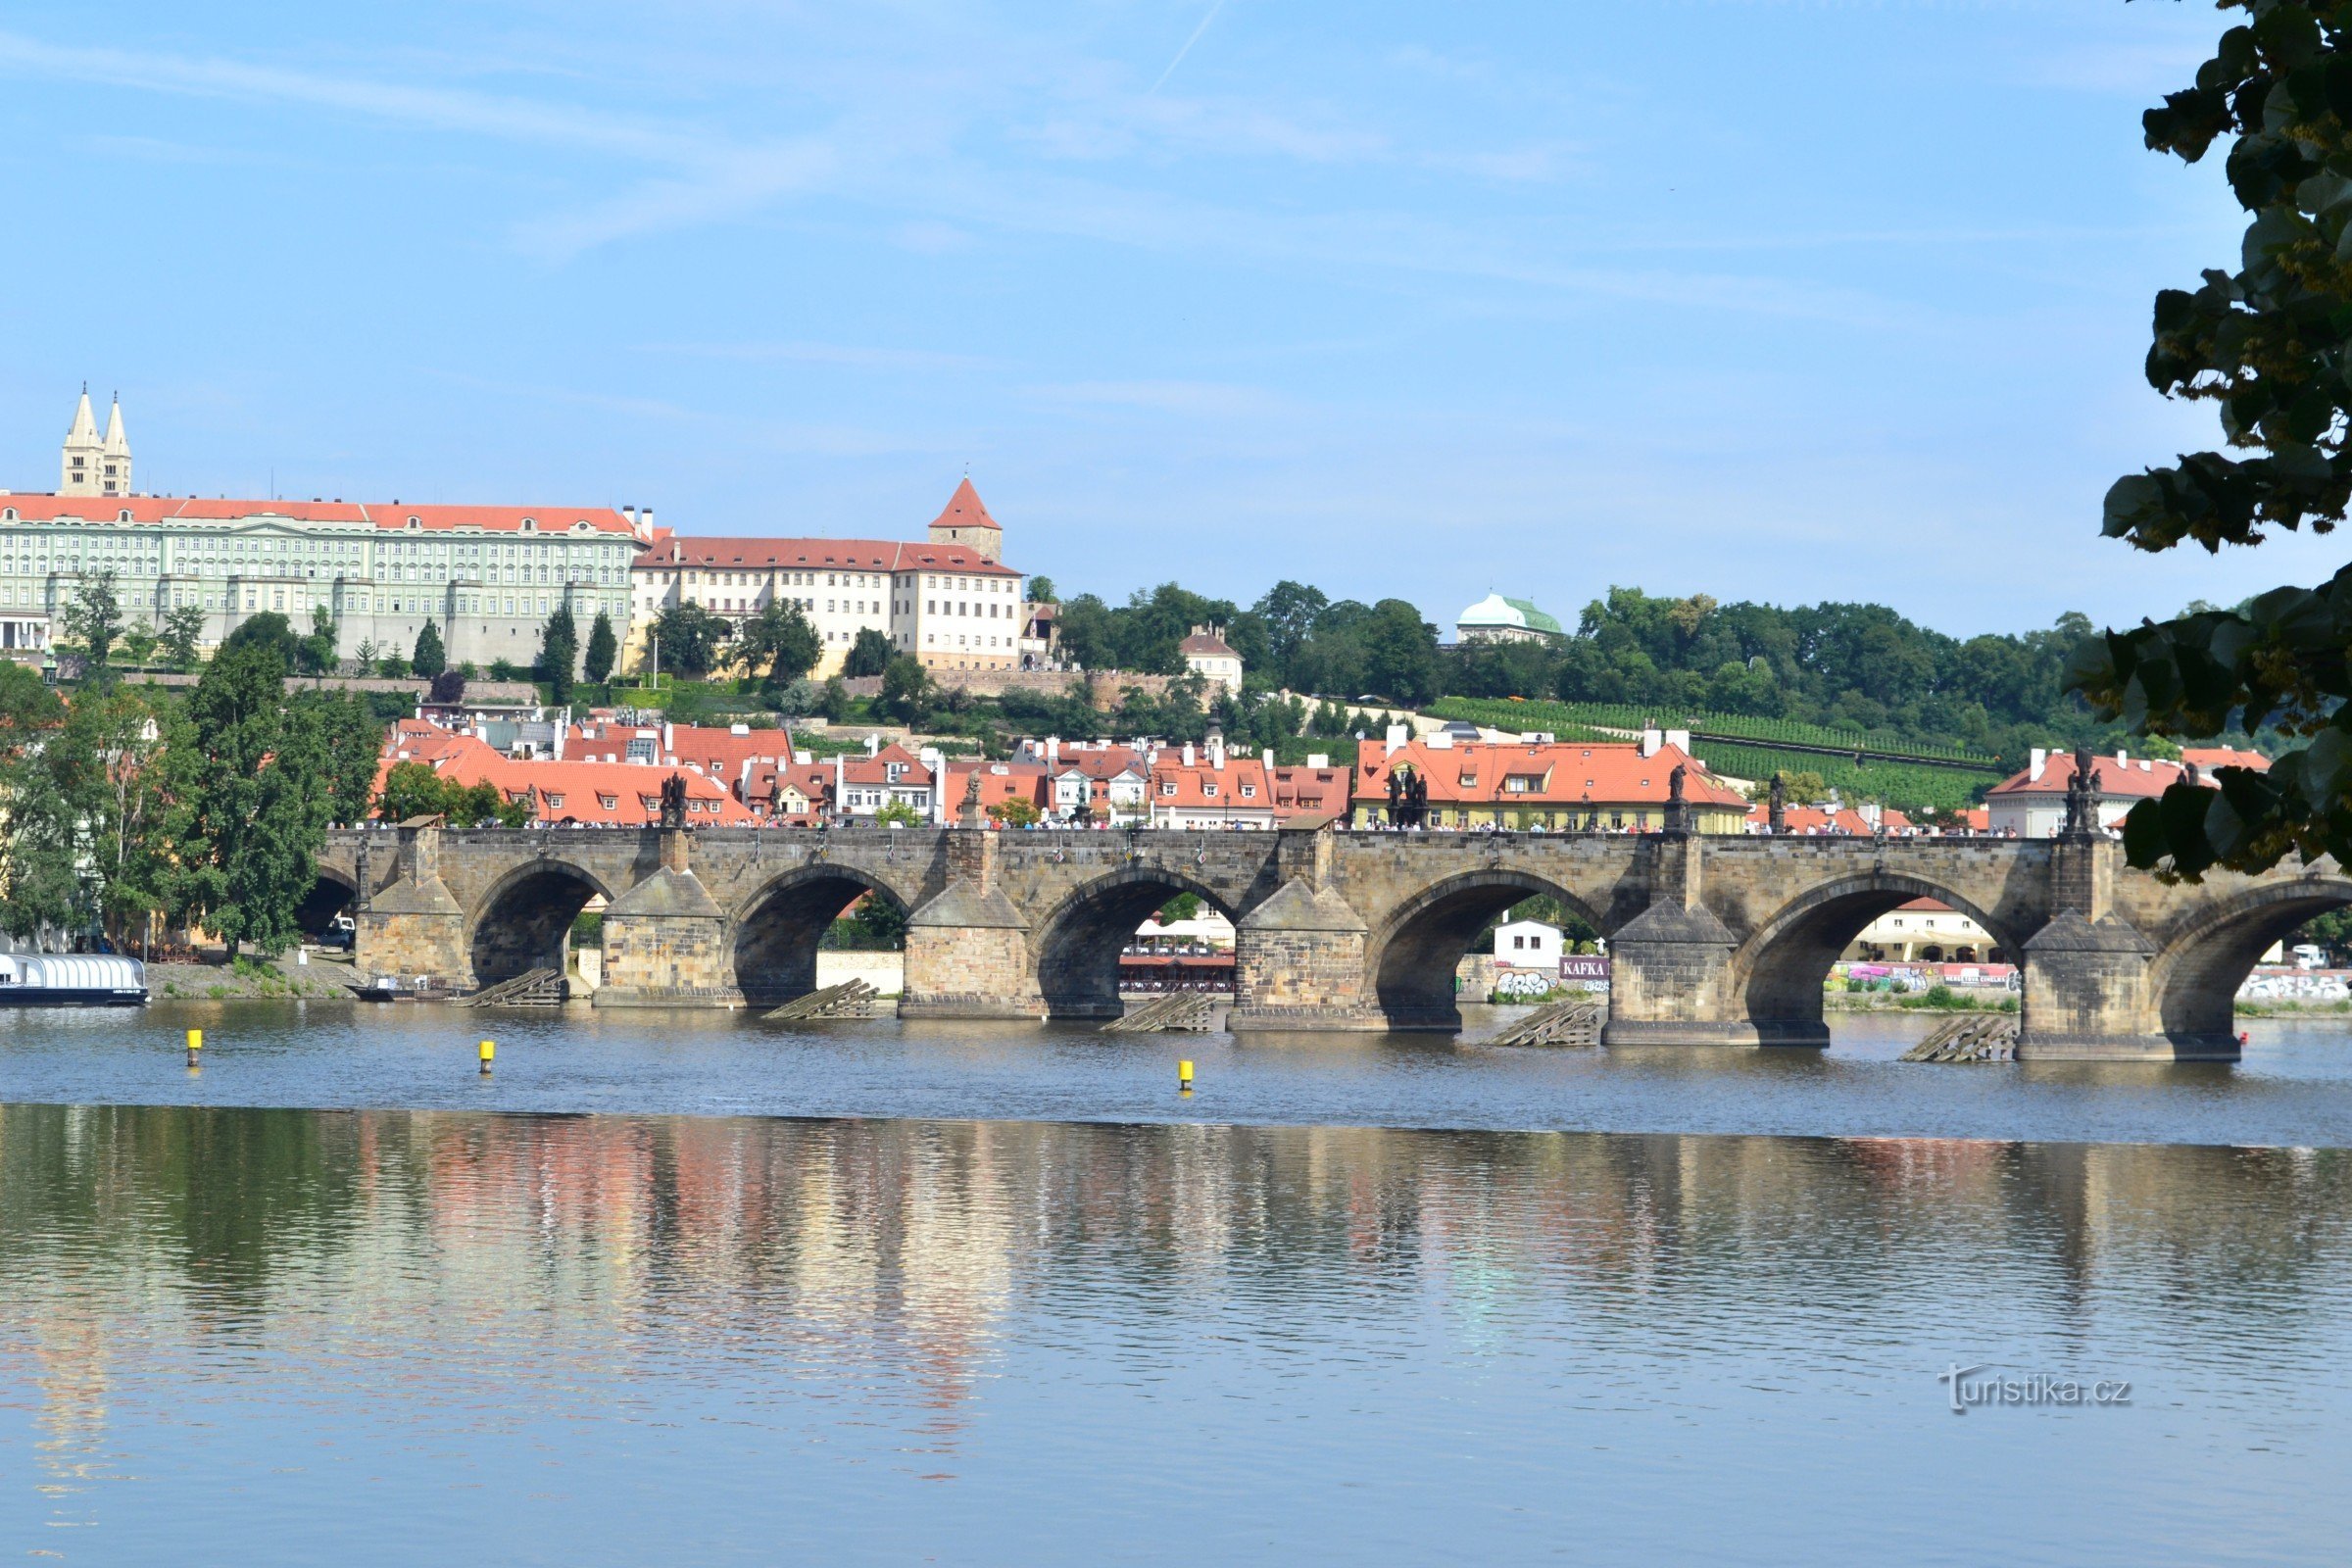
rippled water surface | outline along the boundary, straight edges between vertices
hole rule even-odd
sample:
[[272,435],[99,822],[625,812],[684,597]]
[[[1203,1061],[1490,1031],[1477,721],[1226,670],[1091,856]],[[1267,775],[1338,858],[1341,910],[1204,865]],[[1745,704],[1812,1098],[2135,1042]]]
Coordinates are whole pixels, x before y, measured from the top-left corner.
[[[2352,1154],[2340,1146],[2352,1082],[2340,1030],[2263,1027],[2237,1069],[1903,1067],[1901,1025],[1851,1031],[1828,1057],[1503,1051],[1399,1040],[1268,1044],[856,1024],[787,1036],[710,1017],[500,1019],[497,1076],[472,1071],[481,1013],[220,1005],[0,1022],[0,1555],[88,1563],[1450,1562],[2340,1562],[2352,1534]],[[1941,1371],[1984,1363],[1985,1374],[2129,1383],[2125,1403],[1951,1408]],[[1583,1125],[1740,1126],[1747,1135],[1545,1130]],[[188,1022],[208,1028],[208,1066],[191,1078],[175,1048]],[[1200,1061],[1200,1093],[1176,1102],[1169,1069],[1179,1050]],[[2103,1127],[2176,1128],[2170,1142],[2084,1142]],[[1998,1127],[2002,1138],[1856,1135]]]
[[[1102,1035],[1086,1026],[844,1020],[794,1030],[727,1012],[494,1011],[424,1005],[172,1002],[136,1011],[0,1010],[0,1100],[94,1102],[1168,1121],[1478,1128],[1921,1136],[2297,1146],[2352,1146],[2352,1017],[2251,1022],[2245,1060],[2235,1065],[2043,1064],[1931,1066],[1894,1060],[1931,1023],[1918,1015],[1837,1018],[1838,1046],[1828,1053],[1669,1047],[1624,1050],[1484,1047],[1502,1023],[1495,1009],[1476,1008],[1464,1041],[1430,1035]],[[204,1070],[187,1074],[180,1040],[189,1025],[207,1030]],[[485,1084],[474,1069],[475,1041],[497,1038],[497,1073]],[[1183,1102],[1172,1093],[1179,1056],[1197,1060],[1197,1094]]]

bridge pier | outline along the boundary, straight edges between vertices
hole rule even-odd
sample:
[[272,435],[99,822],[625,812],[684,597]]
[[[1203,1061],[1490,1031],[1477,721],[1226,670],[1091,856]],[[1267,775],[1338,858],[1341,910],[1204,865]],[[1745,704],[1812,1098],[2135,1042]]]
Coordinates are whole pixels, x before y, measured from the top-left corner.
[[679,828],[661,829],[659,868],[610,905],[603,919],[603,979],[592,1001],[600,1008],[681,1006],[742,1007],[746,1000],[733,975],[726,915],[690,867],[690,832]]
[[1001,834],[959,829],[947,834],[948,886],[909,915],[905,941],[903,993],[899,1010],[901,1018],[1043,1019],[1047,1011],[1030,944],[1031,924],[998,887]]
[[467,947],[466,910],[439,876],[440,828],[419,824],[398,827],[395,881],[371,897],[363,887],[355,919],[354,968],[365,974],[443,977],[469,986],[472,972]]
[[1737,992],[1734,976],[1739,940],[1702,900],[1705,841],[1685,833],[1669,833],[1644,842],[1652,902],[1610,938],[1610,1010],[1601,1035],[1604,1045],[1826,1045],[1828,1040],[1764,1038]]
[[1379,1031],[1390,1027],[1367,991],[1366,922],[1331,888],[1312,889],[1304,879],[1293,878],[1236,925],[1235,1001],[1227,1019],[1231,1031]]

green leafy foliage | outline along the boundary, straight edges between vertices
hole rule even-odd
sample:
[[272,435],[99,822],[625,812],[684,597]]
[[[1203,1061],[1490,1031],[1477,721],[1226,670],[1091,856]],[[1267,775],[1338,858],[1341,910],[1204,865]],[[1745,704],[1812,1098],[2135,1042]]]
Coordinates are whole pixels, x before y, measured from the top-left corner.
[[[2107,496],[2103,531],[2144,550],[2259,544],[2273,528],[2331,532],[2352,497],[2352,453],[2345,442],[2352,410],[2352,9],[2320,0],[2220,0],[2251,21],[2227,30],[2193,81],[2143,117],[2147,146],[2192,163],[2227,139],[2226,179],[2249,217],[2236,270],[2207,270],[2198,288],[2159,293],[2145,373],[2166,396],[2216,402],[2225,444],[2247,457],[2205,451],[2117,481]],[[2206,608],[2106,636],[2079,653],[2068,677],[2107,716],[2153,735],[2193,738],[2268,726],[2306,743],[2278,758],[2269,773],[2221,768],[2212,790],[2183,782],[2131,811],[2124,836],[2132,862],[2194,878],[2215,865],[2254,872],[2291,854],[2352,856],[2352,570],[2317,588],[2280,587],[2230,612]]]
[[576,624],[568,604],[559,604],[543,627],[534,666],[534,677],[548,686],[552,702],[561,705],[567,702],[578,665],[579,648]]
[[822,647],[818,632],[795,601],[771,598],[759,613],[746,620],[735,634],[729,653],[769,693],[780,691],[809,672],[821,657]]
[[522,803],[507,801],[496,787],[485,779],[467,787],[439,776],[430,765],[413,760],[396,763],[386,774],[384,786],[375,804],[376,814],[385,821],[398,822],[420,816],[442,815],[452,827],[497,826],[517,827],[527,825],[528,811]]
[[608,681],[615,668],[618,651],[617,637],[609,613],[600,610],[593,623],[586,648],[582,666],[584,677],[591,682],[602,684]]
[[410,660],[410,667],[416,675],[429,680],[442,674],[447,667],[446,652],[442,636],[436,622],[428,619],[418,633]]
[[100,570],[84,580],[63,615],[63,628],[69,641],[82,649],[86,666],[93,675],[105,671],[109,664],[113,649],[122,631],[122,615],[113,570]]
[[689,602],[667,607],[657,619],[652,631],[662,670],[695,679],[709,674],[715,666],[731,632],[726,619],[698,604]]
[[845,660],[842,673],[852,679],[882,675],[895,653],[889,635],[876,628],[864,627],[859,630]]

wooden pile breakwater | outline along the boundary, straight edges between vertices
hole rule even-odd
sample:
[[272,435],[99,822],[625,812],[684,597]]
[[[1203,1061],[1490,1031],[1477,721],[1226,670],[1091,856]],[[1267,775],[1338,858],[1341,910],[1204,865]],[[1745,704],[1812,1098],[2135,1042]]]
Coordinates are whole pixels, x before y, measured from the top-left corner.
[[1606,1004],[1592,1000],[1568,1000],[1547,1004],[1503,1030],[1487,1044],[1502,1046],[1597,1046],[1600,1042],[1601,1029],[1606,1019]]
[[873,1016],[873,1005],[879,994],[871,984],[861,979],[853,980],[814,991],[780,1005],[763,1015],[764,1021],[787,1021],[846,1017],[865,1018]]
[[1979,1063],[2014,1060],[2021,1020],[2017,1014],[1982,1014],[1952,1018],[1936,1026],[1928,1036],[1898,1059],[1908,1062],[1948,1062]]
[[567,989],[561,971],[554,968],[535,968],[522,974],[484,988],[466,998],[463,1004],[470,1007],[493,1006],[556,1006],[565,1000]]
[[1205,993],[1173,993],[1156,998],[1102,1025],[1100,1033],[1208,1032],[1213,1028],[1215,998]]

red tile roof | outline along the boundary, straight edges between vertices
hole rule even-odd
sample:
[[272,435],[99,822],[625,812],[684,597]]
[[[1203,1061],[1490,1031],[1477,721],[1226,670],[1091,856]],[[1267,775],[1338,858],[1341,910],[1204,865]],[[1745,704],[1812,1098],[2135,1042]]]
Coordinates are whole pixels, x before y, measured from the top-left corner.
[[1302,814],[1345,815],[1348,808],[1351,770],[1346,766],[1314,768],[1303,765],[1276,766],[1270,769],[1277,816],[1280,820]]
[[1261,759],[1227,757],[1221,769],[1213,767],[1206,757],[1196,751],[1196,762],[1185,764],[1180,754],[1163,753],[1150,772],[1146,804],[1154,810],[1176,808],[1235,813],[1273,812],[1275,803]]
[[2182,747],[2181,760],[2183,763],[2196,765],[2201,771],[2209,773],[2218,768],[2228,766],[2243,767],[2259,772],[2268,772],[2271,766],[2271,760],[2261,754],[2227,747],[2201,748]]
[[[1811,806],[1789,806],[1784,811],[1784,825],[1788,833],[1796,836],[1831,834],[1873,835],[1878,830],[1860,810],[1852,808],[1840,808],[1834,811]],[[1881,808],[1880,824],[1889,834],[1909,834],[1917,830],[1905,813],[1892,808]],[[1769,826],[1769,805],[1759,803],[1749,811],[1747,819],[1752,828],[1761,831]]]
[[763,538],[674,536],[648,546],[635,558],[634,569],[696,568],[761,570],[776,569],[957,572],[965,574],[1018,577],[1018,571],[981,557],[973,546],[832,538]]
[[271,518],[372,526],[381,531],[405,531],[413,521],[421,532],[470,528],[495,532],[564,533],[582,525],[598,534],[633,535],[631,524],[611,508],[390,505],[156,496],[89,497],[20,493],[0,495],[0,514],[13,511],[19,520],[39,522],[62,519],[101,522],[162,523],[172,521],[235,521]]
[[511,802],[525,799],[526,792],[536,789],[540,822],[644,826],[658,822],[662,784],[674,773],[686,781],[689,825],[745,825],[755,817],[718,783],[688,770],[628,763],[519,760],[504,757],[476,737],[437,732],[437,738],[418,736],[407,744],[395,737],[396,755],[386,758],[384,771],[398,760],[423,761],[443,778],[466,787],[486,780]]
[[[1387,757],[1383,741],[1360,742],[1354,797],[1358,803],[1385,805],[1388,780],[1395,767],[1408,763],[1425,777],[1432,805],[1494,804],[1535,807],[1633,805],[1665,805],[1671,772],[1678,763],[1686,765],[1685,798],[1690,806],[1748,808],[1746,798],[1713,777],[1700,762],[1669,745],[1644,759],[1636,743],[1461,743],[1441,750],[1417,740]],[[1526,780],[1522,789],[1506,789],[1506,780]]]
[[1043,762],[967,762],[959,764],[952,761],[945,765],[946,781],[945,803],[952,817],[960,812],[967,799],[970,779],[976,775],[980,782],[980,804],[982,810],[1012,801],[1025,801],[1042,812],[1052,808],[1051,775]]
[[1002,530],[999,523],[990,515],[967,475],[959,483],[943,512],[931,523],[930,527],[983,527]]
[[[2092,758],[2092,789],[2104,799],[2156,797],[2182,775],[2181,764],[2165,760],[2135,759],[2121,760],[2111,755]],[[2039,779],[2032,778],[2030,768],[2020,771],[1987,791],[1988,797],[2031,795],[2063,795],[2074,775],[2074,755],[2070,752],[2053,752],[2048,756]]]

